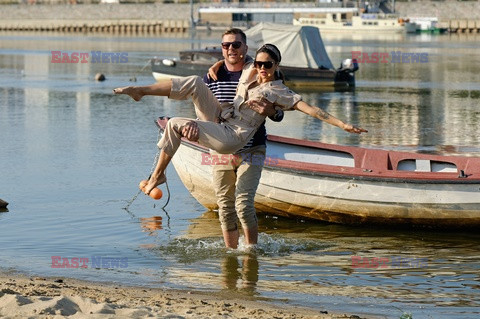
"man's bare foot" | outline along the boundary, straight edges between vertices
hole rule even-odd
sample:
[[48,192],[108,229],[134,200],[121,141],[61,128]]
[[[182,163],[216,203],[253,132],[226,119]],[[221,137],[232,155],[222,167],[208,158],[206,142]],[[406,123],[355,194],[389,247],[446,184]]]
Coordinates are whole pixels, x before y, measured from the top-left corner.
[[145,194],[147,195],[156,187],[166,182],[167,181],[166,176],[164,173],[157,179],[159,180],[155,180],[152,176],[149,180],[144,190]]
[[130,86],[130,87],[117,88],[112,91],[116,94],[126,94],[136,101],[140,101],[143,96],[141,93],[139,88]]

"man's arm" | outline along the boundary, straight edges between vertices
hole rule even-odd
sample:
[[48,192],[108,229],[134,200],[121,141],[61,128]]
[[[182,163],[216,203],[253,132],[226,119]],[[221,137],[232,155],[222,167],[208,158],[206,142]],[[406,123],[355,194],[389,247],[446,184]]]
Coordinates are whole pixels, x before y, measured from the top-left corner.
[[272,116],[268,116],[272,121],[277,122],[281,122],[283,120],[284,116],[284,111],[282,109],[278,108],[274,110],[276,111],[275,114]]
[[208,77],[214,81],[218,81],[218,79],[217,74],[220,69],[220,67],[222,67],[224,63],[224,60],[220,60],[213,64],[208,70],[207,77]]

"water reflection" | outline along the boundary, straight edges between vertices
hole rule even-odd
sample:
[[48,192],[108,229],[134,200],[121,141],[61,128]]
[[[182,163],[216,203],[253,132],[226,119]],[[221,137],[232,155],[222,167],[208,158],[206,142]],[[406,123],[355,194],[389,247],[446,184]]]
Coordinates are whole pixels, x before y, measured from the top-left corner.
[[[259,263],[256,255],[252,253],[240,257],[232,255],[228,255],[223,258],[221,266],[222,272],[222,281],[225,289],[231,291],[248,295],[254,295],[256,292],[256,287],[259,276]],[[239,264],[241,258],[241,265]]]
[[158,235],[157,231],[163,229],[163,224],[162,226],[163,218],[160,216],[153,216],[149,217],[143,217],[139,218],[142,230],[148,234],[150,236],[156,236]]
[[[192,225],[184,235],[163,245],[149,247],[154,251],[160,251],[167,256],[174,256],[179,264],[171,273],[171,277],[187,286],[196,285],[206,289],[220,289],[246,296],[295,296],[298,304],[321,303],[325,307],[342,311],[358,311],[358,303],[373,309],[378,313],[387,314],[398,308],[415,314],[421,317],[449,318],[459,307],[469,314],[477,313],[478,298],[471,298],[472,289],[478,286],[480,279],[478,275],[480,255],[477,248],[480,239],[477,234],[448,233],[435,231],[382,229],[365,227],[361,228],[298,221],[266,215],[259,217],[260,238],[257,254],[249,254],[241,250],[235,251],[224,250],[217,214],[208,212],[192,220]],[[355,267],[352,261],[353,255],[371,260],[375,258],[387,258],[386,267]],[[421,260],[422,264],[404,261]]]

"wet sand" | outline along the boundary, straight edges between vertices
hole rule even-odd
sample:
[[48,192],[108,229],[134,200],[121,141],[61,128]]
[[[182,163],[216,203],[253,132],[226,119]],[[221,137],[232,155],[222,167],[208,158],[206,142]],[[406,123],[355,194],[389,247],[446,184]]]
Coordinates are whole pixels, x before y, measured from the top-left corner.
[[219,295],[185,291],[166,290],[157,288],[130,287],[111,284],[90,282],[67,278],[32,277],[16,274],[0,273],[0,317],[11,318],[121,318],[240,318],[290,318],[300,319],[304,318],[333,319],[347,318],[358,319],[367,317],[348,314],[333,313],[317,310],[243,299],[232,299],[226,294]]

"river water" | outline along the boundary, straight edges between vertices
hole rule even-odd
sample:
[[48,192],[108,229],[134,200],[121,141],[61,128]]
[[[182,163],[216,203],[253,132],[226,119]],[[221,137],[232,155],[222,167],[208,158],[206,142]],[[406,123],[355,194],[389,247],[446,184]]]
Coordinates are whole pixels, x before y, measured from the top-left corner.
[[[19,271],[34,275],[62,276],[126,284],[194,290],[210,290],[219,295],[283,302],[326,310],[382,315],[388,318],[398,318],[404,313],[411,313],[414,318],[477,318],[480,313],[480,234],[472,233],[424,230],[420,229],[406,230],[342,226],[261,215],[259,221],[261,233],[258,254],[250,254],[244,250],[228,251],[224,249],[216,213],[208,212],[191,197],[171,167],[167,173],[171,197],[165,209],[167,196],[157,202],[141,194],[126,210],[127,204],[137,192],[138,182],[150,173],[156,153],[157,130],[153,121],[159,115],[194,116],[191,104],[147,96],[139,103],[112,94],[112,88],[133,84],[129,80],[135,77],[138,85],[153,83],[148,61],[153,56],[176,56],[178,50],[217,44],[220,34],[198,32],[164,37],[14,33],[0,33],[0,198],[9,202],[8,211],[0,213],[0,267],[7,271]],[[268,123],[269,133],[332,143],[442,154],[464,154],[480,156],[480,55],[477,48],[479,35],[348,36],[324,35],[324,41],[333,64],[337,66],[354,51],[365,53],[421,53],[429,59],[424,63],[369,63],[361,63],[357,76],[357,88],[350,92],[320,91],[300,92],[308,102],[323,108],[335,116],[368,129],[369,134],[353,136],[296,112],[288,112],[282,124]],[[83,53],[93,51],[128,53],[128,63],[50,63],[55,50]],[[53,268],[52,257],[88,259],[85,268]],[[384,267],[358,268],[352,263],[356,256],[368,259],[381,258],[390,260]],[[97,260],[108,257],[120,259],[120,265],[102,264]],[[100,72],[106,75],[106,82],[94,82],[94,75]]]

